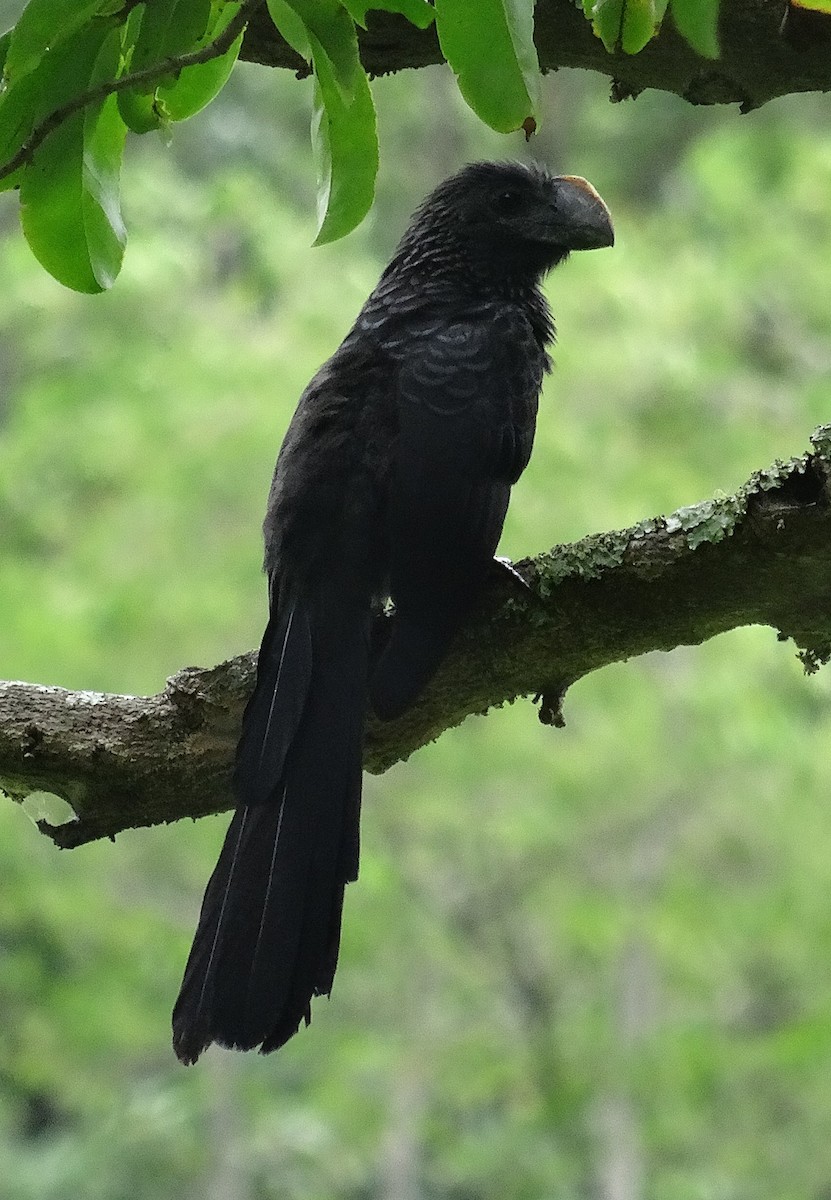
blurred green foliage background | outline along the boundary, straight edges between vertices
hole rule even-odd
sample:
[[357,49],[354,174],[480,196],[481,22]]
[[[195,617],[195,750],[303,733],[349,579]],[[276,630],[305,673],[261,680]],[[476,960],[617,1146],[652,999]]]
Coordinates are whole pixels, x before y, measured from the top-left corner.
[[[565,731],[541,728],[529,702],[469,722],[366,787],[362,878],[348,891],[344,947],[332,1001],[316,1003],[313,1026],[269,1059],[211,1051],[195,1069],[179,1068],[169,1047],[169,1013],[225,817],[129,834],[111,843],[58,853],[10,802],[0,809],[0,1200],[791,1200],[831,1198],[831,673],[805,679],[793,651],[768,630],[746,629],[698,648],[653,655],[585,679],[567,697]],[[0,673],[7,678],[126,692],[155,692],[183,664],[211,664],[257,644],[266,614],[258,532],[274,458],[299,391],[347,330],[417,201],[438,179],[472,157],[539,157],[556,170],[587,175],[613,208],[619,238],[614,251],[576,257],[549,280],[560,338],[531,466],[516,491],[501,551],[515,558],[735,488],[756,468],[805,449],[813,426],[828,420],[831,358],[831,140],[826,99],[798,97],[749,116],[693,109],[658,94],[612,108],[603,80],[565,71],[546,81],[547,124],[531,148],[478,127],[438,67],[375,82],[383,151],[379,199],[367,224],[344,243],[312,251],[314,190],[306,138],[310,87],[287,74],[240,66],[220,102],[179,130],[169,150],[147,138],[131,146],[124,199],[132,242],[115,292],[88,300],[61,289],[36,266],[17,231],[14,196],[0,207]]]

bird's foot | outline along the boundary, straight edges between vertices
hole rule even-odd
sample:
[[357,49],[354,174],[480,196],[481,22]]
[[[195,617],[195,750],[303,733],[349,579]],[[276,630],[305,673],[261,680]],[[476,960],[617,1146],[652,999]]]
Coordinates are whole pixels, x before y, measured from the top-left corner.
[[518,584],[526,591],[530,591],[530,585],[521,573],[507,557],[495,556],[493,560],[493,573],[503,579],[507,573],[511,580]]

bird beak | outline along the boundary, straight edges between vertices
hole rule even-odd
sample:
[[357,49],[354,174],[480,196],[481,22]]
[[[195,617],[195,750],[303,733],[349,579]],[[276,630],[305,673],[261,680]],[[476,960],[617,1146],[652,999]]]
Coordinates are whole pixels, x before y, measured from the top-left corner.
[[562,176],[554,179],[555,192],[553,218],[552,239],[570,251],[609,247],[614,244],[614,232],[608,208],[593,186],[584,178],[573,176]]

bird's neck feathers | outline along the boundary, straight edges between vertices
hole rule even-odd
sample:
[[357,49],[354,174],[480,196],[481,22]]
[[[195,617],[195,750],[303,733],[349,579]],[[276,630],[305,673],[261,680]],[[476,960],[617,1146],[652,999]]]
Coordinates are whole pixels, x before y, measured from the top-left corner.
[[541,289],[542,278],[553,263],[531,261],[531,252],[524,253],[520,247],[516,253],[472,253],[461,240],[437,231],[411,236],[412,229],[403,239],[364,308],[371,324],[388,316],[396,318],[421,312],[450,311],[456,313],[505,304],[517,306],[524,311],[543,350],[554,340],[554,324],[548,303]]

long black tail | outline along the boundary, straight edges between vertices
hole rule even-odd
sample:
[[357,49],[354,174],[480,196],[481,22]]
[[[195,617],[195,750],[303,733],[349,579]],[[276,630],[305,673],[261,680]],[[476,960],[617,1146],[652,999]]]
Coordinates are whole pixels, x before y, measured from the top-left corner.
[[256,688],[245,713],[234,778],[238,805],[204,898],[200,918],[173,1016],[173,1043],[178,1058],[191,1064],[211,1042],[239,1049],[276,1050],[310,1019],[310,997],[330,992],[337,962],[345,884],[357,877],[362,750],[368,650],[366,616],[358,610],[346,611],[342,600],[333,604],[298,602],[280,609],[271,619],[261,647]]

